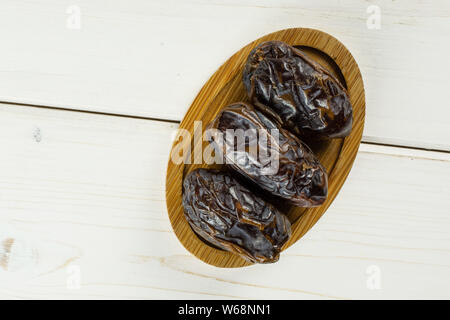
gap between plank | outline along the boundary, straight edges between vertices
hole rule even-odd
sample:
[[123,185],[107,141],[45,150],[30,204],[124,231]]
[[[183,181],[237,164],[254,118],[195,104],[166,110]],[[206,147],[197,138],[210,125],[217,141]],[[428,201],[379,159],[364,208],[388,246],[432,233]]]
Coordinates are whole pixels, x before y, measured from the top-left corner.
[[177,124],[181,121],[174,120],[157,118],[141,116],[128,115],[112,113],[96,111],[85,110],[60,107],[49,106],[33,104],[24,103],[20,103],[5,101],[0,101],[0,104],[10,105],[39,108],[52,110],[63,111],[75,112],[91,114],[118,117],[135,119],[146,120],[165,122]]
[[383,146],[388,147],[393,147],[405,149],[409,149],[416,150],[433,152],[437,152],[450,154],[450,151],[442,149],[429,148],[423,147],[409,146],[394,144],[384,143],[380,142],[364,141],[364,136],[361,142],[367,145]]
[[[178,124],[182,121],[166,119],[141,116],[119,114],[113,113],[75,109],[60,107],[49,106],[34,104],[24,103],[20,103],[5,101],[0,101],[0,104],[39,108],[52,110],[63,111],[76,112],[90,114],[109,116],[125,118],[155,121]],[[365,141],[363,136],[361,143],[368,145],[391,147],[424,151],[445,153],[450,154],[449,150],[422,147],[401,145],[400,144],[386,143],[381,142]]]

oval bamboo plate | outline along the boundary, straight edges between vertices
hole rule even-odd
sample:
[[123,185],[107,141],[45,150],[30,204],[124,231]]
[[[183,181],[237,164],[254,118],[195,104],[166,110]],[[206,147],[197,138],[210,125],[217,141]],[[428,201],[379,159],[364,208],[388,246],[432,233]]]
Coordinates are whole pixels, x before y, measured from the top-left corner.
[[[313,58],[332,72],[347,88],[353,108],[353,126],[351,134],[344,139],[334,139],[326,142],[312,143],[311,147],[327,170],[329,179],[328,196],[324,204],[316,208],[308,208],[288,207],[282,209],[288,216],[292,224],[292,236],[283,248],[284,250],[301,238],[318,220],[332,203],[343,184],[350,170],[357,153],[362,136],[365,114],[365,101],[362,77],[356,62],[348,50],[335,38],[321,31],[303,28],[293,28],[272,33],[252,42],[237,52],[216,71],[203,87],[195,99],[181,123],[180,128],[188,130],[194,138],[194,121],[202,120],[203,128],[198,127],[195,132],[201,134],[207,125],[218,113],[225,106],[231,103],[241,101],[248,101],[242,81],[242,70],[248,55],[253,48],[264,41],[273,40],[279,40],[300,48]],[[229,252],[218,249],[203,242],[191,229],[184,216],[182,202],[182,183],[185,175],[196,168],[213,166],[204,164],[176,164],[169,159],[166,180],[166,200],[169,217],[175,233],[183,245],[193,254],[200,259],[209,264],[220,267],[243,267],[251,264],[238,256]],[[200,155],[208,143],[197,139],[195,144],[179,134],[171,150],[178,155],[183,148],[190,148],[194,154]]]

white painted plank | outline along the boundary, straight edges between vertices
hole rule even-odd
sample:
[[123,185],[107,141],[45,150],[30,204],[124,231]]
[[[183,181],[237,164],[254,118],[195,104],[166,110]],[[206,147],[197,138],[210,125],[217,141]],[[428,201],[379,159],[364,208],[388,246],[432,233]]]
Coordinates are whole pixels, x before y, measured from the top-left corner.
[[[358,0],[326,1],[309,0],[305,1],[283,0],[279,1],[171,0],[157,1],[135,0],[131,6],[129,1],[89,0],[68,1],[40,0],[25,1],[3,0],[0,4],[0,36],[2,43],[0,54],[0,100],[140,116],[180,120],[202,85],[227,58],[247,43],[267,33],[290,27],[310,27],[326,31],[341,40],[354,55],[362,70],[367,96],[367,120],[364,138],[369,141],[438,149],[450,150],[449,112],[447,94],[447,79],[450,69],[447,54],[450,50],[450,2],[446,0],[431,1],[409,0],[390,1],[380,0],[367,2]],[[366,27],[367,7],[377,4],[381,10],[381,30],[370,30]],[[80,30],[67,28],[67,22],[73,21],[73,15],[66,12],[73,4],[81,10]]]
[[[0,252],[0,297],[5,298],[240,298],[450,298],[450,227],[449,206],[450,156],[446,153],[429,152],[367,145],[362,146],[350,175],[339,195],[325,215],[305,237],[286,251],[277,264],[237,269],[218,269],[202,263],[185,250],[172,232],[165,207],[164,190],[165,166],[175,125],[168,123],[35,108],[0,105]],[[381,290],[370,290],[367,285],[371,265],[381,270]],[[75,277],[79,269],[81,276],[79,290]]]

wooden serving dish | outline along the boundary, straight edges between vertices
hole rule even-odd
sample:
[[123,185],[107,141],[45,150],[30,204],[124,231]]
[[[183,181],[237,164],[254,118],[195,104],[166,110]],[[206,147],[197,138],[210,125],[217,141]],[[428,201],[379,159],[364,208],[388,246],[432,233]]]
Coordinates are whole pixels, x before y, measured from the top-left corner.
[[[336,139],[309,144],[328,172],[328,197],[324,204],[316,208],[308,208],[288,207],[281,210],[288,215],[292,225],[292,236],[283,249],[284,250],[301,238],[322,216],[335,198],[349,173],[357,153],[362,136],[365,114],[365,102],[363,82],[358,66],[351,54],[339,41],[330,35],[317,30],[302,28],[294,28],[274,32],[252,42],[237,52],[222,65],[205,84],[193,102],[181,123],[179,127],[189,131],[192,137],[194,136],[194,121],[201,120],[203,124],[202,131],[222,108],[231,103],[241,101],[248,101],[245,89],[242,82],[242,70],[250,51],[260,43],[270,40],[279,40],[300,48],[334,74],[347,88],[353,108],[353,126],[351,134],[344,139]],[[197,257],[205,262],[218,267],[244,267],[252,264],[235,254],[212,247],[200,239],[192,230],[184,216],[182,201],[182,185],[185,175],[196,168],[213,166],[204,164],[175,164],[169,158],[166,181],[166,200],[169,217],[175,233],[185,248]],[[206,148],[207,142],[200,141],[195,145],[189,141],[185,141],[181,138],[173,144],[179,146],[183,143],[189,143],[192,151],[196,148]]]

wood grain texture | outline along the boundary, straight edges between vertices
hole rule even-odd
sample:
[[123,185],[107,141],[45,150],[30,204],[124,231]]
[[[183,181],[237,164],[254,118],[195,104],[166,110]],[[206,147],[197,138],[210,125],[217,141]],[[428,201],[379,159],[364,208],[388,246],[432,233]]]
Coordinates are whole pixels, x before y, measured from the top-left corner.
[[[362,144],[353,168],[339,195],[327,212],[301,240],[289,248],[277,264],[233,269],[219,269],[203,263],[183,248],[172,231],[165,204],[165,166],[176,124],[13,106],[0,105],[0,298],[65,298],[204,299],[229,298],[260,299],[363,298],[450,299],[450,222],[448,218],[450,203],[450,159],[448,153]],[[346,45],[358,61],[365,83],[367,107],[364,141],[446,150],[450,150],[449,109],[446,103],[450,22],[450,1],[390,0],[361,1],[289,0],[212,0],[135,1],[79,0],[72,2],[49,0],[1,0],[0,5],[0,35],[3,43],[0,53],[0,101],[7,101],[145,117],[180,120],[202,85],[227,58],[252,40],[270,32],[291,27],[310,27],[330,33]],[[381,30],[370,30],[366,28],[367,8],[377,4],[381,10]],[[78,5],[81,10],[81,30],[67,29],[68,5]],[[381,287],[372,291],[368,285],[372,265],[381,271]],[[73,266],[81,271],[81,288],[69,288]]]
[[[301,240],[290,247],[277,264],[233,269],[219,269],[204,263],[187,252],[173,234],[165,206],[165,165],[176,126],[169,123],[13,106],[0,105],[0,144],[3,149],[0,158],[0,258],[9,252],[7,269],[0,265],[0,298],[59,298],[212,299],[243,298],[247,299],[378,298],[450,298],[450,220],[447,213],[450,203],[450,154],[362,144],[353,168],[339,195],[322,218]],[[370,278],[368,271],[372,265],[381,269],[381,288],[373,291],[366,285]],[[80,288],[69,289],[68,282],[73,275],[71,267],[78,267],[81,273]]]
[[[250,51],[260,43],[270,40],[276,40],[283,41],[293,46],[303,46],[313,49],[308,49],[309,54],[316,51],[332,59],[338,69],[334,73],[341,73],[345,81],[350,99],[353,107],[353,126],[351,134],[344,139],[336,139],[320,145],[313,149],[320,161],[328,171],[328,198],[320,207],[307,209],[303,208],[291,207],[287,213],[292,225],[292,236],[283,248],[283,250],[297,241],[316,223],[333,201],[343,184],[351,168],[361,140],[364,124],[365,109],[364,90],[362,79],[358,66],[349,51],[338,40],[327,34],[317,30],[295,28],[274,32],[254,41],[237,52],[215,72],[213,76],[207,81],[197,96],[180,124],[180,128],[187,130],[194,138],[194,121],[202,121],[202,134],[206,127],[225,106],[235,102],[248,100],[242,81],[242,71]],[[207,160],[195,165],[192,160],[178,164],[169,159],[166,182],[166,194],[168,213],[175,233],[183,245],[196,256],[207,263],[220,267],[242,267],[250,264],[237,255],[209,246],[194,233],[184,216],[182,201],[182,186],[184,177],[191,171],[200,167],[208,167]],[[181,139],[174,142],[174,150],[179,150],[180,145],[192,145],[192,150],[199,148],[204,151],[208,142],[197,141],[198,146],[194,145],[195,141]],[[326,67],[333,70],[332,66],[327,64]],[[322,64],[327,59],[321,59]]]
[[[450,50],[450,2],[446,0],[379,0],[371,1],[349,0],[336,1],[318,0],[240,0],[189,0],[157,1],[135,0],[131,6],[126,0],[78,0],[73,2],[49,0],[1,0],[0,5],[0,36],[3,44],[0,53],[0,100],[165,119],[180,120],[202,86],[219,66],[235,52],[253,40],[273,31],[294,27],[306,27],[318,29],[333,35],[348,47],[359,64],[366,86],[367,114],[364,136],[365,141],[438,149],[450,150],[449,109],[447,105],[447,79],[450,69],[447,54]],[[371,30],[365,25],[370,15],[366,9],[375,4],[381,9],[381,28]],[[81,30],[66,28],[70,16],[66,11],[70,5],[78,5],[81,11]],[[425,114],[427,123],[422,120]]]

